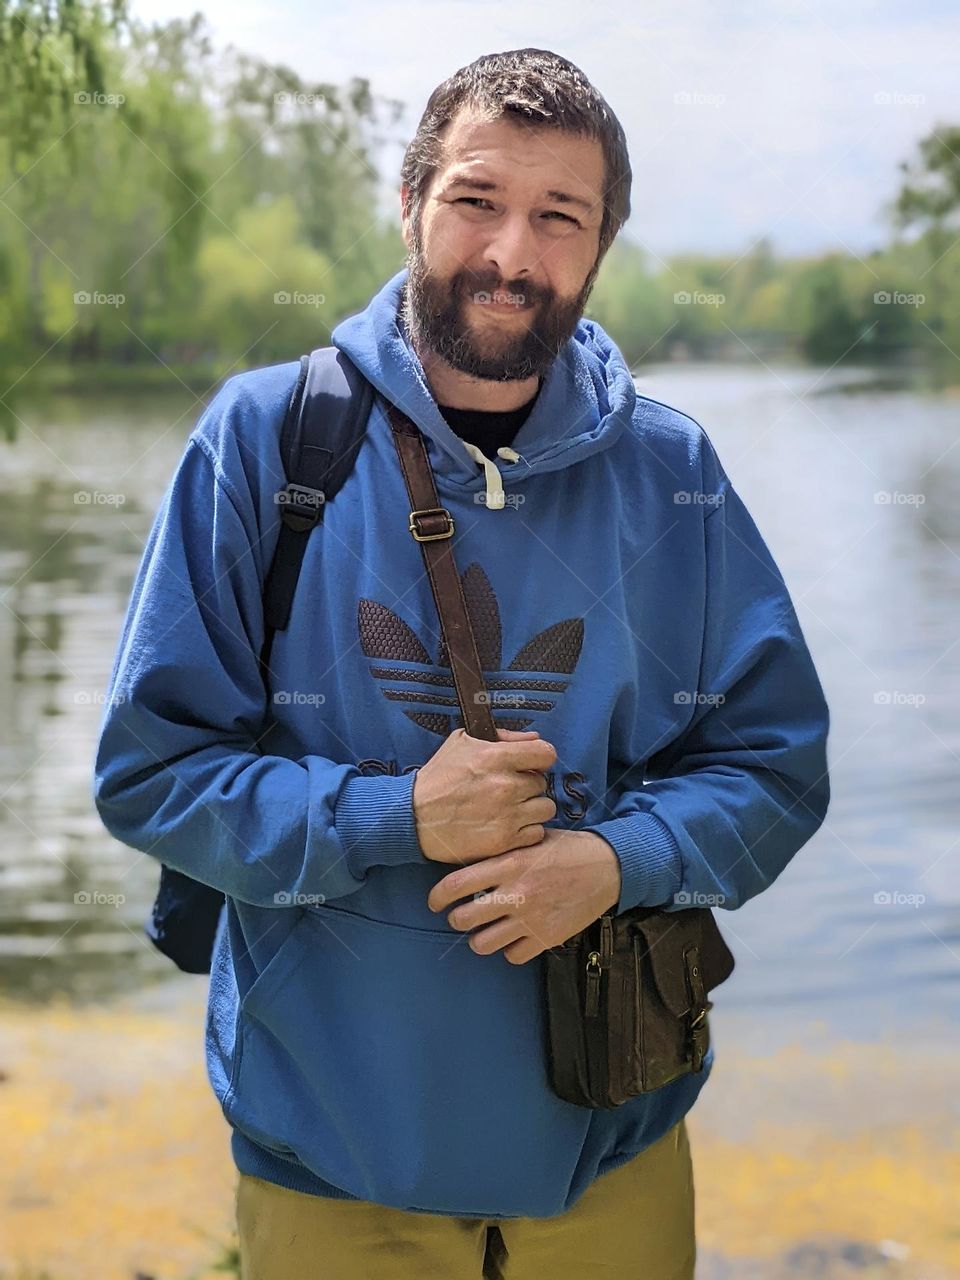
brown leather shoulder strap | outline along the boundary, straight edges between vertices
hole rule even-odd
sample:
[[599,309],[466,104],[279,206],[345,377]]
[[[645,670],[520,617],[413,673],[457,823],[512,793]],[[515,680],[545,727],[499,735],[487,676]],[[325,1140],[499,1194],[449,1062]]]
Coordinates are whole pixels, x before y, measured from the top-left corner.
[[396,406],[387,402],[388,415],[411,505],[408,530],[420,546],[433,594],[449,658],[465,731],[472,736],[488,741],[498,741],[473,632],[452,550],[454,523],[450,512],[440,505],[432,470],[421,433],[414,423]]

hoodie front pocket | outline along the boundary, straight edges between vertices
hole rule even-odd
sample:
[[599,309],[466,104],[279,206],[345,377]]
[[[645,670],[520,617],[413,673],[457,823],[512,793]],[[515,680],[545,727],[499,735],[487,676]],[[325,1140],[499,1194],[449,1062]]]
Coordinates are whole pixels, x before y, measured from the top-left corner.
[[509,963],[501,952],[479,956],[468,946],[469,934],[416,928],[375,920],[338,907],[310,907],[275,959],[247,995],[241,1014],[241,1058],[229,1121],[258,1143],[295,1156],[318,1176],[362,1199],[406,1209],[479,1214],[549,1213],[537,1206],[557,1203],[558,1186],[572,1174],[562,1158],[580,1150],[590,1113],[557,1099],[546,1078],[540,956],[522,966]]
[[[232,1061],[229,1079],[225,1091],[220,1099],[222,1109],[227,1119],[231,1121],[233,1100],[238,1082],[243,1052],[243,1022],[246,1010],[251,1001],[257,999],[261,988],[266,986],[279,972],[281,979],[286,969],[297,931],[302,928],[305,912],[301,907],[300,918],[295,920],[276,951],[239,1000],[235,1014],[236,1022],[232,1045]],[[207,1036],[209,1042],[213,1029],[213,1018],[216,1011],[216,1006],[211,999],[208,1004],[207,1021]],[[226,980],[215,971],[211,979],[212,987]]]

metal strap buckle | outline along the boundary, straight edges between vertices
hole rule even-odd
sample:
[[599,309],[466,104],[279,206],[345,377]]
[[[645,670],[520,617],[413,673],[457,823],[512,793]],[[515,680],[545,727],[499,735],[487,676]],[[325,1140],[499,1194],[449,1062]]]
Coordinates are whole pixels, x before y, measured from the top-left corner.
[[[453,519],[448,510],[442,507],[419,509],[410,512],[408,528],[416,541],[422,542],[448,538],[452,536],[454,529]],[[417,523],[418,517],[429,517],[439,515],[445,517],[448,527],[440,532],[426,534],[418,532]]]

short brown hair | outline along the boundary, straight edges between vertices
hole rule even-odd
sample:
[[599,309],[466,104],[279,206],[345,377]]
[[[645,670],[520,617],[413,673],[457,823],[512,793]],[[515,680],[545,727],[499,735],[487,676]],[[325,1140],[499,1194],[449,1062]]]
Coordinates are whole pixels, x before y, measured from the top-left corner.
[[631,170],[623,127],[605,100],[572,62],[549,50],[526,48],[482,56],[454,73],[432,92],[415,134],[405,152],[400,178],[410,191],[409,211],[414,227],[418,227],[422,203],[432,179],[443,161],[443,130],[465,105],[474,108],[491,121],[509,113],[537,127],[552,128],[600,141],[605,161],[604,212],[600,230],[598,265],[630,214]]

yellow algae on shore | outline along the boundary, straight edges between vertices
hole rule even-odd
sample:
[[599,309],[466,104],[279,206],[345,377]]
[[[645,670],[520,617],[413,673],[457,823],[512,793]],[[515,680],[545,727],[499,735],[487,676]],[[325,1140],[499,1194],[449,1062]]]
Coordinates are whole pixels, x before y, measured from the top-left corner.
[[793,1242],[828,1235],[872,1244],[892,1239],[902,1245],[915,1265],[928,1262],[947,1267],[949,1275],[960,1275],[960,1220],[958,1216],[960,1157],[956,1149],[932,1149],[927,1135],[911,1129],[884,1130],[842,1141],[820,1134],[818,1152],[802,1156],[784,1154],[794,1135],[788,1127],[765,1125],[757,1147],[716,1140],[696,1124],[695,1112],[690,1118],[697,1188],[698,1243],[731,1256],[778,1256]]
[[206,1078],[203,1057],[204,990],[196,998],[169,1011],[144,1013],[125,1001],[111,1007],[54,1005],[35,1010],[11,1004],[0,1010],[0,1122],[9,1156],[0,1167],[0,1276],[47,1272],[52,1280],[95,1277],[99,1280],[130,1280],[138,1274],[167,1280],[203,1275],[231,1244],[234,1172],[229,1150],[229,1130]]
[[[688,1119],[695,1168],[698,1244],[733,1257],[773,1257],[800,1241],[829,1236],[875,1247],[889,1241],[891,1256],[908,1259],[899,1275],[960,1277],[960,1112],[956,1109],[954,1060],[933,1035],[924,1046],[900,1036],[896,1044],[839,1042],[807,1032],[800,1040],[764,1057],[722,1045],[710,1083]],[[735,1041],[733,1019],[724,1027],[724,1040]]]
[[[0,1167],[0,1280],[46,1275],[51,1280],[132,1280],[137,1274],[160,1280],[224,1280],[212,1267],[236,1244],[233,1217],[235,1178],[227,1126],[206,1077],[203,1056],[205,982],[187,982],[174,1000],[127,997],[110,1005],[75,1007],[62,1003],[36,1008],[9,1003],[0,1010],[0,1121],[10,1156]],[[882,1045],[827,1044],[820,1052],[792,1047],[767,1058],[720,1046],[712,1079],[688,1119],[695,1166],[698,1248],[705,1254],[745,1260],[782,1258],[792,1246],[827,1234],[875,1246],[889,1240],[908,1257],[897,1277],[960,1276],[960,1153],[948,1055],[926,1059]]]

